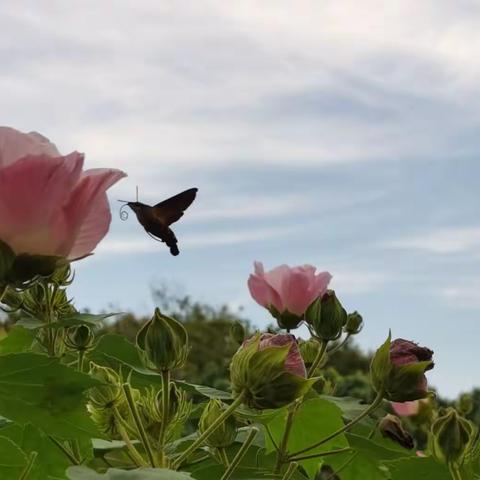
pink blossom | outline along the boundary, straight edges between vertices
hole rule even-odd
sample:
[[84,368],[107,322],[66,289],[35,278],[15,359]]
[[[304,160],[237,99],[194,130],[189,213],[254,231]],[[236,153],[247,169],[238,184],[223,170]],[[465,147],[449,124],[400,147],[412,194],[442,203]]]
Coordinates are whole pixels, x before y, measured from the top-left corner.
[[0,127],[0,239],[9,245],[16,254],[22,253],[59,256],[75,259],[88,255],[108,232],[111,216],[106,190],[127,174],[117,169],[92,169],[83,171],[84,155],[75,151],[63,157],[49,140],[35,132],[25,134],[8,127]]
[[299,316],[303,315],[311,303],[326,292],[329,283],[332,277],[329,272],[322,272],[315,275],[316,270],[315,266],[307,265],[292,267],[285,265],[281,265],[266,273],[261,262],[254,262],[255,274],[251,274],[248,281],[248,287],[253,298],[257,303],[266,308],[274,308],[280,313],[287,311],[292,314]]
[[[285,361],[284,367],[286,371],[295,375],[306,378],[306,370],[304,362],[301,356],[297,341],[294,335],[290,334],[280,334],[262,333],[260,337],[259,350],[260,351],[270,347],[279,347],[287,345],[291,345]],[[259,338],[255,336],[244,341],[244,346]]]
[[414,401],[400,402],[391,402],[392,408],[397,415],[402,416],[413,416],[418,414],[420,405],[419,400]]

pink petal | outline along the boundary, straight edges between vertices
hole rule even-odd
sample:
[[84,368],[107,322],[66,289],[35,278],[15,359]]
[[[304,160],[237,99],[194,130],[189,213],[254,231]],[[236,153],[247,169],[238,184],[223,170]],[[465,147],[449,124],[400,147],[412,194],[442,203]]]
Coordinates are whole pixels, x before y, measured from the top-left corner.
[[278,346],[291,345],[285,362],[285,370],[297,376],[306,377],[306,371],[304,363],[299,350],[297,342],[294,336],[290,334],[272,334],[266,333],[261,335],[261,338],[259,346],[259,350],[274,346]]
[[267,281],[281,296],[282,294],[283,284],[289,276],[291,271],[290,266],[283,264],[279,266],[264,274]]
[[57,254],[59,247],[63,242],[66,236],[66,226],[62,212],[62,208],[79,177],[83,163],[83,156],[75,152],[67,157],[28,156],[0,170],[0,238],[11,246],[16,253]]
[[264,267],[262,262],[256,261],[254,263],[254,271],[256,275],[260,276],[264,276]]
[[391,405],[395,413],[400,416],[410,416],[418,414],[419,408],[419,400],[414,401],[400,402],[391,402]]
[[289,276],[285,277],[282,286],[281,297],[285,306],[288,311],[299,316],[303,315],[308,307],[315,299],[317,297],[316,292],[310,289],[311,280],[305,272],[300,270],[292,269]]
[[59,157],[61,156],[56,147],[49,140],[38,133],[34,132],[26,134],[9,127],[0,127],[0,168],[3,168],[28,155],[33,156],[45,155],[52,157]]
[[317,295],[317,296],[321,296],[325,293],[332,278],[332,275],[328,272],[321,272],[315,276],[314,285],[314,290],[316,291]]
[[[62,248],[69,251],[69,258],[78,258],[91,252],[90,248],[94,248],[107,232],[111,217],[106,198],[106,190],[115,183],[126,175],[123,171],[113,169],[93,169],[85,172],[72,194],[70,202],[65,209],[65,213],[69,226],[69,237]],[[79,241],[75,241],[78,235]],[[93,217],[97,215],[97,220]]]
[[248,287],[251,295],[254,300],[260,305],[266,308],[268,308],[272,305],[280,312],[284,310],[283,304],[279,295],[267,282],[264,278],[256,275],[250,275],[248,282]]

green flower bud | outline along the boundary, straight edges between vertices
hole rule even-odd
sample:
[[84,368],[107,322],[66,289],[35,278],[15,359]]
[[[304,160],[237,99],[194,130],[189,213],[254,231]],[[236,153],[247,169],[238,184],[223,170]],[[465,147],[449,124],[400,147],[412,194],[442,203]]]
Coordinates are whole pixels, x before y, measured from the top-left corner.
[[429,441],[429,447],[433,456],[439,461],[448,465],[451,464],[461,465],[468,454],[473,448],[478,438],[478,430],[474,424],[458,414],[456,410],[452,408],[448,408],[444,415],[440,416],[433,424],[431,428],[431,433]]
[[243,325],[240,321],[235,321],[232,325],[230,329],[230,334],[233,340],[239,345],[241,345],[245,339],[245,335],[246,335],[245,329]]
[[347,320],[347,313],[336,296],[334,290],[328,290],[323,296],[318,298],[309,306],[305,314],[305,318],[307,322],[312,328],[315,335],[319,338],[325,341],[330,341],[338,339],[342,335],[342,330]]
[[[310,339],[306,341],[300,340],[298,344],[300,351],[301,356],[303,360],[307,371],[308,371],[315,360],[320,350],[321,346],[319,342],[314,339]],[[325,351],[322,361],[318,366],[316,372],[313,372],[313,376],[317,376],[320,369],[324,366],[327,361],[328,357]]]
[[461,394],[457,403],[457,407],[459,411],[462,415],[467,415],[471,413],[473,409],[474,405],[472,396],[468,393],[465,393]]
[[80,325],[77,327],[73,327],[68,330],[67,334],[67,338],[65,342],[70,349],[77,351],[85,351],[91,348],[93,344],[94,340],[94,335],[90,328],[86,325]]
[[[235,440],[237,431],[235,418],[230,416],[207,438],[206,443],[209,446],[215,448],[222,448],[230,446]],[[222,414],[225,409],[224,403],[217,399],[211,399],[207,404],[199,420],[199,430],[200,434],[207,430],[217,419]]]
[[301,357],[295,337],[289,334],[277,334],[264,333],[255,336],[245,341],[232,358],[230,369],[230,374],[233,396],[244,395],[244,403],[253,408],[259,409],[278,408],[288,404],[306,393],[316,381],[316,378],[306,379],[306,372],[304,363]]
[[[162,395],[162,391],[156,391],[153,387],[145,391],[140,400],[139,408],[145,428],[154,441],[158,441],[161,426],[163,421]],[[187,396],[184,390],[180,389],[173,383],[170,383],[170,390],[169,411],[167,420],[167,440],[171,440],[174,435],[176,427],[181,424],[183,426],[191,411],[191,402],[187,401]]]
[[356,311],[347,315],[347,320],[344,329],[347,334],[354,335],[358,334],[362,330],[363,326],[363,319],[361,315]]
[[188,338],[186,329],[181,323],[174,319],[163,315],[157,307],[152,319],[143,326],[138,333],[136,341],[138,347],[142,352],[144,361],[147,367],[157,371],[162,371],[173,370],[184,365],[188,354]]
[[403,447],[407,449],[413,449],[414,445],[413,439],[411,435],[406,431],[400,419],[396,416],[388,414],[379,422],[379,430],[383,437],[389,438]]
[[395,402],[405,402],[425,398],[428,393],[425,372],[433,367],[432,357],[433,352],[427,348],[419,346],[413,342],[402,339],[391,340],[390,334],[386,341],[377,351],[372,360],[370,370],[373,388],[378,393],[383,393],[385,399]]
[[109,408],[116,404],[118,404],[122,398],[121,389],[121,381],[120,377],[113,369],[97,365],[91,361],[89,375],[105,384],[91,388],[88,393],[89,401],[94,405],[100,408]]

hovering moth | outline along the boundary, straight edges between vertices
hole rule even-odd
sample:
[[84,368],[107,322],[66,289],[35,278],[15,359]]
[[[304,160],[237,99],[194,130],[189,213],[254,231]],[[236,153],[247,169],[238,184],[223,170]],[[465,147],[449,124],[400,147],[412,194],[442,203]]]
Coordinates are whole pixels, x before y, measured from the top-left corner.
[[[134,212],[139,222],[150,236],[156,240],[166,243],[170,250],[170,253],[175,256],[179,254],[178,241],[170,225],[179,220],[183,215],[185,210],[191,205],[195,198],[198,188],[190,188],[153,206],[147,205],[138,201],[138,191],[137,194],[137,201],[133,202],[125,202]],[[127,212],[121,210],[125,205],[120,208],[120,213],[122,220],[128,217]]]

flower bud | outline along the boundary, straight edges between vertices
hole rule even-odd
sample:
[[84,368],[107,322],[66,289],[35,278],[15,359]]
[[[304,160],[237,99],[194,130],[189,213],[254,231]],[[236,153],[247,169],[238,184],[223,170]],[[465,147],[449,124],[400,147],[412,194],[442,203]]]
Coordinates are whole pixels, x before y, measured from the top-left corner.
[[389,438],[403,447],[407,449],[413,449],[414,445],[413,439],[411,435],[405,430],[400,419],[396,416],[388,414],[379,422],[379,430],[383,437]]
[[[309,339],[308,341],[300,340],[298,344],[301,356],[304,362],[307,372],[315,360],[320,350],[321,346],[319,342],[313,339]],[[318,366],[318,370],[325,364],[328,358],[328,357],[325,351],[322,361]],[[316,372],[313,372],[314,377]]]
[[92,347],[94,340],[94,335],[90,328],[86,325],[81,325],[69,329],[67,333],[67,338],[65,342],[70,349],[77,351],[86,351]]
[[463,415],[469,415],[472,411],[474,407],[474,404],[473,399],[471,394],[467,393],[462,393],[464,394],[461,394],[457,403],[457,408],[459,412]]
[[391,335],[377,351],[372,360],[370,371],[374,390],[378,393],[382,392],[385,399],[395,402],[412,401],[426,397],[428,393],[425,372],[433,368],[432,356],[433,352],[427,348],[419,346],[413,342],[402,339],[391,341]]
[[333,290],[327,290],[327,292],[312,303],[307,310],[305,316],[306,322],[313,327],[313,331],[317,337],[325,341],[330,341],[338,339],[347,320],[347,314]]
[[143,359],[147,367],[153,370],[160,371],[174,370],[181,367],[185,363],[188,353],[188,338],[186,329],[181,323],[174,319],[163,315],[157,307],[152,319],[145,324],[138,332],[136,342],[138,347],[142,352]]
[[[209,446],[215,448],[224,448],[230,446],[235,440],[237,431],[235,418],[230,416],[207,438],[206,443]],[[224,403],[217,399],[211,399],[207,404],[199,420],[199,430],[200,434],[207,430],[217,419],[222,414],[225,409]]]
[[255,336],[245,341],[232,358],[230,369],[230,374],[233,396],[244,395],[244,403],[253,408],[259,409],[278,408],[288,404],[306,393],[316,381],[316,378],[306,379],[306,369],[295,338],[292,334],[276,334],[264,333]]
[[452,408],[448,408],[444,415],[440,416],[432,425],[429,445],[432,455],[439,461],[448,465],[454,463],[458,465],[462,464],[466,456],[474,446],[478,437],[478,431],[474,424],[458,414],[456,410]]
[[120,384],[121,386],[121,380],[118,374],[110,368],[97,365],[91,361],[89,375],[94,378],[102,382],[103,384],[90,389],[88,393],[89,401],[94,405],[100,408],[109,408],[118,403],[119,403],[122,398]]
[[347,334],[354,335],[358,334],[362,330],[363,326],[363,319],[361,315],[356,311],[347,315],[347,320],[344,329]]
[[235,321],[232,325],[230,329],[230,334],[233,340],[239,345],[241,345],[245,339],[246,334],[245,329],[243,325],[240,321]]

